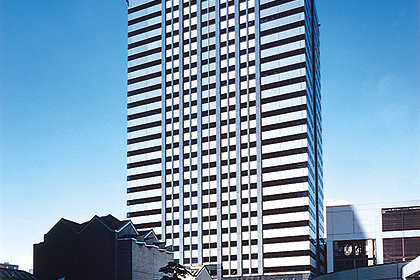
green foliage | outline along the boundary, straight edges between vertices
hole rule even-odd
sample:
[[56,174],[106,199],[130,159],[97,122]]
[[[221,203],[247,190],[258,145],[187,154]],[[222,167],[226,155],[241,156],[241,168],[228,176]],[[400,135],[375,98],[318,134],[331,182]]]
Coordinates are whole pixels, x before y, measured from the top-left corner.
[[183,280],[180,278],[185,278],[187,274],[191,274],[184,266],[177,263],[173,261],[169,261],[167,265],[159,269],[159,272],[161,272],[165,274],[161,279],[162,280]]

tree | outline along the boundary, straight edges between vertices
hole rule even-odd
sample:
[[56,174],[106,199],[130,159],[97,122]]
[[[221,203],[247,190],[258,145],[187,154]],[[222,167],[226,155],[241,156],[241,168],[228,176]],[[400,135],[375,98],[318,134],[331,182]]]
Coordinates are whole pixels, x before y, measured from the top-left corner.
[[169,261],[167,265],[159,269],[159,271],[167,275],[162,276],[161,280],[183,280],[180,278],[185,278],[187,274],[191,275],[191,273],[184,266],[173,261]]

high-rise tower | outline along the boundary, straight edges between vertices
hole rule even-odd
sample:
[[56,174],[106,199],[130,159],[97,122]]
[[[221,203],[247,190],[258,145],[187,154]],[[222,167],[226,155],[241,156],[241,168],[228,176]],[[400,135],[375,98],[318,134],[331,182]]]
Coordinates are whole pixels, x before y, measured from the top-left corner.
[[321,240],[324,235],[321,118],[318,21],[313,0],[129,0],[128,13],[128,214],[138,229],[151,228],[175,251],[175,259],[184,264],[217,264],[218,279],[226,277],[310,274],[324,273],[324,252]]

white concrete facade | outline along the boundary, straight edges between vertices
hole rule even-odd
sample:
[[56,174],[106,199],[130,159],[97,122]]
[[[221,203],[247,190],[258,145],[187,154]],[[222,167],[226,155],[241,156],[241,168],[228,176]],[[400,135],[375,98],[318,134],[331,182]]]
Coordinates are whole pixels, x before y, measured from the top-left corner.
[[364,204],[356,205],[330,206],[326,208],[327,230],[327,269],[329,273],[333,271],[333,255],[334,251],[333,245],[334,241],[357,240],[374,239],[376,246],[376,264],[384,264],[384,250],[383,239],[420,237],[420,230],[383,231],[382,214],[383,209],[393,209],[411,207],[420,207],[420,200],[413,200],[411,201],[384,203]]

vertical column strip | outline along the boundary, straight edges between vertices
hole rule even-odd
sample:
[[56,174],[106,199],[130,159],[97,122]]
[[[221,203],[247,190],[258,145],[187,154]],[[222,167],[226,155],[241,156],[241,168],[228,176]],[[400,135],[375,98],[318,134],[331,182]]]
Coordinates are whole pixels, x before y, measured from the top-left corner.
[[161,240],[166,243],[166,0],[162,0],[161,14],[162,20],[162,38],[161,36],[162,43],[162,47],[161,51],[162,55],[162,60],[161,64],[162,70],[162,90],[161,97],[162,101],[161,126],[161,134],[162,144],[161,148],[162,156],[162,166],[161,170],[162,174],[161,186],[162,192],[161,196],[162,208],[161,207],[162,220],[161,224],[162,230],[162,235]]
[[220,125],[220,119],[221,115],[220,104],[220,93],[221,95],[220,86],[220,21],[220,0],[216,0],[215,7],[215,19],[216,53],[216,157],[217,157],[216,161],[217,175],[216,173],[217,189],[217,254],[217,279],[221,280],[222,276],[222,214],[222,207],[221,202],[222,198],[221,187],[221,148]]
[[263,274],[263,230],[262,199],[263,192],[262,189],[262,154],[261,139],[262,135],[261,130],[261,91],[260,62],[260,9],[259,11],[260,5],[259,0],[255,0],[254,8],[255,10],[255,64],[256,68],[255,72],[256,86],[256,129],[257,163],[257,201],[258,209],[257,207],[258,233],[258,274],[261,275]]
[[179,226],[180,230],[179,235],[179,253],[180,263],[183,263],[184,253],[184,190],[184,131],[184,122],[183,118],[184,114],[184,103],[183,92],[184,84],[183,80],[184,76],[183,63],[184,63],[183,54],[184,45],[183,43],[184,39],[183,24],[183,15],[184,5],[183,0],[179,0],[179,5],[179,59]]
[[[237,265],[238,263],[237,271],[237,275],[242,275],[242,209],[241,205],[242,191],[241,185],[242,179],[241,168],[242,170],[241,159],[241,91],[240,84],[241,86],[240,52],[240,26],[239,22],[240,16],[240,0],[234,0],[235,12],[235,91],[236,131],[236,177],[237,209]],[[227,8],[227,14],[229,14],[229,8]],[[229,87],[228,90],[228,98],[230,98],[229,95]],[[227,52],[229,56],[229,46]],[[230,39],[228,36],[228,40]],[[227,58],[229,61],[229,57]]]
[[[191,104],[192,96],[191,91],[192,85],[191,76],[192,78],[191,57],[191,18],[192,17],[188,16],[188,26],[189,24],[188,33],[188,38],[189,38],[187,43],[188,47],[189,60],[188,65],[188,77],[189,75],[188,84],[188,97],[189,103],[188,107],[189,111],[188,122],[188,132],[187,130],[189,145],[188,159],[189,157],[188,175],[189,203],[188,207],[189,217],[189,226],[188,224],[189,230],[188,229],[189,235],[188,239],[189,239],[188,246],[189,250],[189,263],[192,264],[192,246],[191,248],[192,242],[192,222],[191,218],[193,217],[192,212],[193,212],[192,208],[193,200],[191,195],[192,189],[192,172],[191,165],[192,159],[191,155],[192,149],[192,135],[191,131],[192,115],[192,108]],[[191,15],[191,7],[188,3],[188,14]],[[181,51],[184,52],[184,50]]]
[[201,264],[203,263],[203,230],[202,219],[203,215],[202,206],[202,165],[202,65],[201,60],[202,56],[201,49],[202,45],[201,38],[201,0],[197,0],[197,66],[197,139],[197,169],[198,201],[198,263]]

